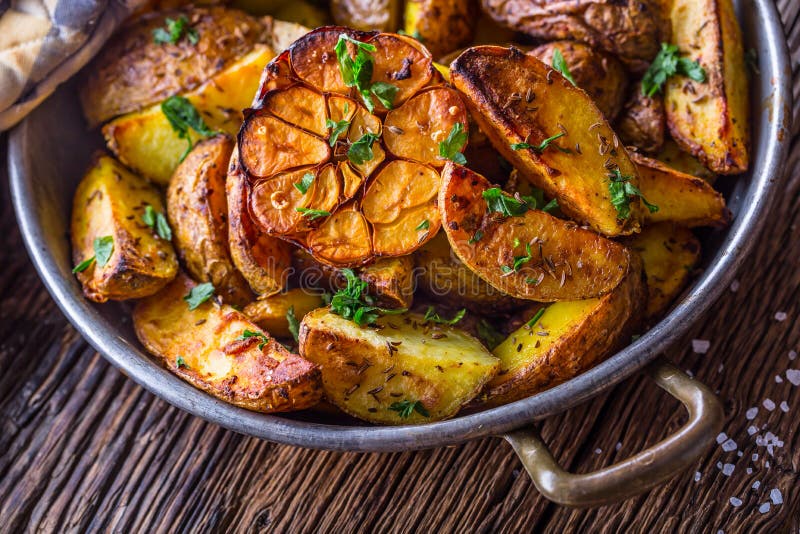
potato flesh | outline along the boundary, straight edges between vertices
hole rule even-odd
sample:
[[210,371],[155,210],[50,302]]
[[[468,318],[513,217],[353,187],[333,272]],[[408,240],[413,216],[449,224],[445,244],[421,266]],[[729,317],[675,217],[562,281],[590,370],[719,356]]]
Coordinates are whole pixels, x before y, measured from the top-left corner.
[[667,121],[672,136],[680,146],[694,155],[713,171],[720,174],[737,174],[747,170],[749,163],[749,101],[741,31],[736,18],[731,0],[677,0],[672,3],[671,14],[673,29],[673,41],[684,55],[698,62],[706,70],[707,79],[705,83],[698,83],[681,76],[670,77],[665,86],[665,98]]
[[[381,330],[362,327],[325,309],[318,309],[305,316],[301,326],[300,353],[320,367],[326,398],[344,411],[362,419],[379,424],[415,424],[443,419],[454,416],[461,406],[473,398],[496,372],[498,362],[477,340],[453,327],[425,325],[422,316],[414,314],[381,317],[376,321]],[[390,406],[404,401],[410,403],[421,402],[429,417],[414,411],[405,419]]]
[[683,150],[672,140],[667,140],[658,152],[654,157],[657,160],[682,173],[701,178],[712,184],[716,181],[717,175],[702,164],[702,163],[689,153]]
[[[143,177],[158,184],[167,184],[186,149],[187,141],[178,137],[158,104],[141,111],[126,114],[111,121],[104,126],[102,131],[109,149],[127,166]],[[201,114],[209,128],[234,135],[238,132],[243,117],[240,111],[248,107],[258,86],[264,66],[275,56],[272,48],[258,45],[254,50],[218,74],[194,91],[184,95]],[[191,129],[189,134],[193,142],[197,142],[201,137]]]
[[476,2],[460,0],[411,0],[406,2],[404,15],[405,21],[404,30],[409,35],[418,35],[436,59],[470,42],[474,35],[479,17]]
[[305,315],[313,310],[324,306],[322,298],[318,291],[316,294],[301,288],[295,288],[251,303],[244,307],[242,312],[247,318],[275,337],[292,338],[287,317],[291,308],[296,319],[300,322]]
[[[439,204],[442,214],[442,223],[452,248],[462,261],[488,283],[501,291],[514,297],[545,302],[591,298],[608,293],[618,286],[630,269],[630,253],[626,248],[593,232],[578,227],[575,223],[558,219],[542,211],[530,210],[520,217],[503,217],[495,212],[490,213],[481,193],[491,187],[486,179],[464,167],[449,162],[443,173],[443,183],[439,193]],[[531,258],[514,269],[515,260],[521,257]],[[530,245],[531,255],[527,253],[526,244]],[[479,239],[475,239],[478,232],[482,234]]]
[[[626,151],[605,119],[586,93],[575,87],[558,73],[535,58],[524,54],[517,49],[492,46],[477,46],[464,51],[451,65],[451,81],[465,97],[473,117],[499,153],[507,159],[522,175],[551,196],[556,197],[563,212],[607,236],[627,235],[638,231],[643,209],[638,200],[631,200],[629,217],[623,220],[611,202],[608,179],[612,169],[618,169],[623,176],[629,176],[631,185],[638,186],[637,170]],[[569,152],[550,147],[542,151],[525,148],[513,150],[511,144],[526,142],[536,147],[546,139],[560,133],[566,134],[552,143]]]
[[[138,302],[133,313],[134,328],[138,337],[147,350],[159,359],[165,367],[193,385],[229,403],[259,412],[283,412],[307,408],[317,403],[321,396],[319,370],[311,363],[297,355],[290,353],[241,313],[229,306],[208,301],[191,311],[183,298],[196,284],[188,277],[181,275],[159,293]],[[248,330],[264,336],[242,339],[243,333]]]
[[113,240],[113,251],[107,263],[101,267],[95,261],[86,269],[76,274],[86,297],[97,302],[145,297],[158,291],[177,275],[178,265],[176,256],[171,242],[160,238],[154,229],[147,227],[142,220],[147,205],[152,206],[155,211],[163,214],[165,210],[159,191],[131,173],[111,157],[100,155],[95,161],[78,186],[74,196],[71,223],[72,257],[75,266],[95,255],[93,243],[96,238],[111,236]]
[[[435,71],[429,54],[417,41],[403,36],[330,27],[316,30],[301,38],[267,67],[261,89],[240,133],[240,165],[253,186],[250,209],[255,221],[265,233],[297,243],[313,254],[320,262],[339,267],[364,265],[380,256],[391,257],[409,254],[437,232],[441,224],[436,204],[442,160],[438,149],[457,122],[467,125],[466,110],[457,92],[441,84],[441,78]],[[367,110],[362,97],[355,89],[344,87],[334,48],[341,33],[374,45],[372,82],[391,83],[397,90],[389,111],[375,97],[373,113]],[[370,146],[371,156],[362,157],[350,148],[370,133],[377,137]],[[312,189],[304,196],[292,190],[307,172],[317,173]],[[332,125],[347,121],[334,142]],[[351,54],[355,54],[355,45],[347,43]],[[322,177],[319,169],[333,169]]]

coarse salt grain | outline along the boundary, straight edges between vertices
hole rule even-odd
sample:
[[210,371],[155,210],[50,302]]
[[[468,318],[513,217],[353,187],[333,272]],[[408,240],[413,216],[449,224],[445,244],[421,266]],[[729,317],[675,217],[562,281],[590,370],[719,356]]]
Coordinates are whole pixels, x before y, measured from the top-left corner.
[[762,404],[766,410],[767,409],[769,411],[773,411],[774,410],[776,406],[774,402],[771,399],[767,398],[762,402]]
[[721,363],[718,368],[718,373],[721,373],[722,372],[724,368],[724,364]]
[[798,353],[794,350],[790,350],[788,354],[789,359],[791,360],[795,360],[797,357]]
[[782,383],[783,381],[783,380],[780,375],[776,375],[774,379],[776,383]]
[[621,449],[622,445],[622,443],[621,442],[617,442],[617,444],[615,446],[615,450],[618,451]]
[[722,474],[726,476],[730,476],[734,471],[735,467],[734,464],[727,463],[723,465]]
[[594,452],[596,454],[600,454],[602,453],[602,449],[598,448],[596,448]]
[[692,348],[694,353],[703,354],[707,353],[710,347],[710,341],[706,340],[698,339],[692,339]]
[[737,280],[733,280],[733,281],[730,285],[730,291],[734,293],[738,291],[740,287],[740,282]]
[[782,311],[779,311],[775,313],[774,318],[776,321],[781,322],[785,321],[787,317],[786,313]]
[[770,498],[773,504],[778,505],[783,503],[783,499],[781,491],[777,488],[773,488],[770,492]]
[[748,434],[748,435],[752,436],[754,434],[758,432],[758,431],[757,427],[750,425],[747,430]]
[[789,406],[787,402],[786,401],[782,401],[779,406],[781,410],[785,413],[789,411]]
[[752,474],[753,471],[752,468],[748,467],[747,469],[746,467],[746,474]]
[[737,507],[741,506],[742,502],[742,500],[736,497],[730,497],[729,501],[730,503],[733,507]]
[[697,482],[700,480],[702,475],[701,474],[699,471],[697,471],[694,476],[694,481]]
[[756,461],[760,458],[759,457],[758,453],[753,453],[751,459],[752,457],[752,461]]
[[725,452],[729,452],[733,451],[737,449],[737,445],[735,441],[729,438],[723,443],[722,443],[721,447]]
[[786,372],[786,379],[790,382],[795,386],[800,385],[800,369],[788,369]]
[[723,466],[722,462],[717,462],[716,467],[721,470]]
[[741,451],[737,451],[737,455],[738,457],[742,457],[743,456],[743,452]]
[[758,490],[760,486],[760,481],[756,480],[751,486],[753,490]]
[[762,514],[764,514],[770,511],[771,506],[769,502],[764,502],[766,503],[763,503],[759,506],[758,511]]
[[746,411],[745,415],[747,420],[751,420],[755,418],[759,411],[757,407],[751,407]]

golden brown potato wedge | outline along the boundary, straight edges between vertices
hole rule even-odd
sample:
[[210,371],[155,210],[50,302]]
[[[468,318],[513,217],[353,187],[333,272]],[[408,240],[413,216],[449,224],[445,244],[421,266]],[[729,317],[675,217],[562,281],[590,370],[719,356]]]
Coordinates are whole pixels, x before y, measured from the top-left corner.
[[420,40],[433,55],[437,58],[468,44],[474,37],[478,20],[479,9],[477,0],[407,0],[405,4],[404,23],[404,32]]
[[464,95],[473,117],[498,151],[527,179],[557,199],[564,213],[608,236],[626,235],[638,231],[643,210],[637,198],[631,200],[626,218],[622,218],[612,202],[609,188],[611,171],[617,170],[635,186],[639,184],[635,166],[602,114],[584,91],[574,86],[557,72],[534,57],[525,55],[517,49],[492,46],[479,46],[466,50],[451,64],[451,81]]
[[706,167],[692,155],[682,149],[672,140],[667,140],[654,158],[683,173],[701,178],[712,184],[716,181],[717,175]]
[[613,121],[620,112],[626,96],[627,78],[625,68],[615,56],[593,48],[587,44],[568,40],[563,40],[546,43],[535,48],[528,53],[548,65],[553,65],[553,56],[556,50],[560,51],[571,74],[577,86],[585,90],[594,101],[607,120]]
[[232,404],[259,412],[283,412],[304,409],[316,404],[321,399],[320,372],[315,365],[295,354],[289,352],[269,335],[232,307],[209,300],[192,310],[184,299],[196,284],[185,275],[181,275],[159,293],[138,302],[133,313],[134,328],[141,344],[169,370],[201,390]]
[[309,27],[294,22],[281,20],[269,16],[265,16],[260,20],[265,24],[267,37],[266,42],[277,54],[286,49],[295,41],[310,31]]
[[301,288],[295,288],[251,303],[244,307],[242,312],[250,320],[275,337],[290,338],[292,334],[289,328],[288,317],[290,308],[295,318],[299,321],[308,313],[317,308],[323,307],[324,303],[320,292],[313,293]]
[[426,325],[422,315],[408,314],[381,317],[376,322],[379,328],[361,327],[325,308],[313,311],[304,317],[300,332],[300,353],[320,367],[326,398],[345,412],[371,422],[381,424],[413,424],[434,421],[451,417],[467,402],[471,400],[496,373],[498,362],[476,339],[453,327],[441,325]]
[[167,210],[179,256],[191,276],[202,282],[211,282],[219,296],[227,303],[242,306],[254,299],[247,282],[233,264],[229,250],[228,221],[228,211],[225,186],[228,164],[233,148],[233,140],[226,136],[220,135],[199,142],[176,171],[167,191]]
[[231,157],[225,185],[226,189],[228,216],[228,232],[230,256],[236,268],[247,282],[253,292],[260,298],[275,294],[285,287],[291,266],[291,246],[284,241],[266,235],[254,224],[249,212],[250,185],[238,167],[238,159],[235,148]]
[[333,17],[336,24],[360,30],[396,31],[400,24],[400,12],[402,4],[399,0],[332,0],[330,4]]
[[658,52],[661,42],[670,40],[669,20],[665,18],[657,0],[576,0],[572,1],[552,0],[482,0],[483,11],[499,23],[543,41],[566,39],[580,41],[620,57],[633,71],[642,71],[646,69],[650,61]]
[[507,216],[497,211],[491,210],[484,194],[490,189],[507,201],[514,201],[513,197],[491,187],[486,179],[463,166],[448,162],[444,172],[439,201],[444,227],[452,249],[467,266],[492,286],[514,297],[542,302],[591,298],[609,293],[620,284],[632,267],[630,251],[623,246],[586,229],[580,228],[574,222],[561,220],[539,210],[529,210],[516,216]]
[[[116,116],[142,109],[176,94],[192,91],[250,51],[256,43],[265,42],[268,35],[263,22],[240,11],[222,7],[202,8],[187,7],[179,10],[154,13],[140,18],[125,30],[119,33],[106,45],[87,71],[88,75],[80,91],[81,103],[90,127],[94,127]],[[187,27],[174,44],[156,42],[153,31],[166,28],[167,18],[178,21],[183,16],[188,22]]]
[[87,298],[97,302],[145,297],[158,291],[177,275],[178,263],[169,235],[160,238],[156,223],[149,227],[143,218],[149,206],[163,217],[164,208],[159,191],[133,174],[111,157],[99,153],[74,194],[71,225],[72,255],[75,266],[84,266],[77,274]]
[[649,97],[642,94],[641,82],[637,82],[630,91],[623,109],[616,123],[616,130],[624,145],[633,146],[646,153],[653,153],[659,151],[664,144],[666,124],[663,96],[659,94]]
[[[640,260],[636,257],[633,267],[623,282],[612,292],[602,297],[585,300],[557,302],[544,308],[544,314],[531,325],[527,323],[509,335],[492,353],[501,360],[500,370],[480,397],[485,406],[498,406],[530,396],[568,380],[592,367],[629,342],[640,323],[647,300],[647,288],[645,284]],[[527,320],[533,320],[541,305],[528,311]]]
[[[146,109],[118,117],[103,127],[103,134],[109,148],[123,163],[149,180],[164,185],[168,184],[170,179],[187,147],[187,140],[181,139],[158,104]],[[209,128],[234,135],[238,132],[242,119],[241,110],[250,105],[264,67],[274,55],[270,47],[259,45],[254,50],[214,76],[207,82],[185,96],[198,111]],[[193,144],[202,137],[191,129],[189,133]]]
[[510,297],[489,284],[466,266],[452,250],[446,235],[442,231],[414,254],[418,273],[418,288],[427,294],[435,301],[442,301],[456,308],[465,307],[477,313],[485,314],[508,311],[530,305],[528,301]]
[[720,174],[737,174],[747,170],[749,163],[749,107],[748,86],[741,32],[731,0],[674,0],[671,7],[673,30],[673,41],[684,55],[700,63],[706,73],[706,83],[699,83],[682,76],[674,76],[668,79],[665,89],[665,100],[667,123],[672,136],[680,146],[698,158],[713,171]]
[[682,173],[656,160],[637,154],[631,156],[638,166],[640,178],[640,189],[644,198],[659,207],[658,211],[646,213],[646,224],[670,221],[687,227],[708,226],[722,227],[730,223],[731,217],[723,196],[718,192],[705,180]]
[[649,296],[646,311],[646,319],[658,319],[688,283],[701,256],[701,247],[699,242],[690,230],[670,223],[660,223],[645,228],[639,235],[626,239],[626,244],[639,253],[644,263]]

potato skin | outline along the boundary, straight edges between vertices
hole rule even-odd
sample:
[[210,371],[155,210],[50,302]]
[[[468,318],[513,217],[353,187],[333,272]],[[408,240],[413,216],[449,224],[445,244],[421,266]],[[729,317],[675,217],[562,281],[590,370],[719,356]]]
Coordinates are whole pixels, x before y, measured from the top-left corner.
[[649,97],[642,94],[641,82],[637,82],[630,91],[622,111],[617,120],[615,127],[623,143],[629,146],[633,146],[646,153],[654,153],[659,151],[663,145],[665,140],[666,121],[663,97],[659,94]]
[[482,0],[482,9],[491,17],[499,23],[543,41],[566,39],[580,41],[618,56],[633,71],[642,71],[646,69],[650,61],[658,52],[661,42],[670,40],[669,22],[665,17],[657,0]]
[[699,177],[712,184],[716,181],[717,175],[689,153],[680,148],[674,140],[667,139],[657,154],[652,157],[674,169],[689,175]]
[[72,257],[75,266],[94,255],[93,242],[97,237],[112,236],[114,244],[113,252],[107,264],[101,267],[94,263],[82,272],[76,273],[86,297],[96,302],[141,298],[155,293],[176,276],[178,269],[178,262],[171,242],[160,238],[153,229],[144,224],[142,217],[148,204],[157,212],[164,213],[164,208],[159,191],[130,172],[110,156],[98,153],[74,195],[71,223]]
[[669,78],[665,87],[665,102],[667,122],[671,135],[682,148],[696,157],[717,174],[736,174],[746,171],[749,165],[749,152],[750,136],[748,80],[745,66],[741,32],[731,0],[674,0],[671,11],[674,29],[673,41],[687,57],[700,63],[706,72],[706,83],[698,83],[680,75]]
[[[94,127],[116,116],[141,109],[177,94],[192,90],[234,61],[251,50],[255,44],[267,40],[266,26],[259,20],[240,11],[222,7],[202,8],[188,7],[176,10],[149,14],[138,19],[112,39],[103,49],[87,70],[87,77],[80,90],[80,100],[90,127]],[[166,17],[175,19],[184,15],[197,32],[199,40],[194,46],[186,37],[174,44],[157,44],[153,38],[153,30],[165,26]]]
[[167,192],[167,210],[178,254],[190,275],[201,282],[212,282],[219,296],[226,302],[242,306],[254,299],[246,281],[233,264],[229,250],[227,218],[228,214],[225,185],[228,165],[233,147],[232,139],[224,135],[218,135],[198,143],[176,170]]
[[228,232],[230,256],[236,268],[242,275],[249,285],[251,290],[261,299],[279,292],[285,287],[291,266],[291,245],[285,241],[266,235],[255,226],[249,212],[250,185],[238,168],[238,156],[235,148],[229,160],[229,167],[225,184],[228,210]]
[[364,31],[374,30],[394,32],[399,27],[400,11],[401,4],[399,0],[331,0],[331,13],[336,24]]
[[404,30],[408,35],[419,36],[420,41],[428,48],[434,57],[438,58],[444,55],[470,43],[475,35],[476,28],[479,17],[479,9],[477,0],[408,0],[405,5],[405,21]]
[[[606,236],[627,235],[638,231],[643,209],[639,202],[632,202],[629,218],[621,220],[611,201],[608,180],[610,166],[616,166],[623,175],[630,176],[632,185],[638,186],[636,168],[603,115],[585,92],[574,86],[559,73],[538,60],[513,47],[477,46],[466,50],[451,65],[451,82],[464,96],[473,117],[497,151],[517,169],[521,175],[552,197],[556,197],[563,212]],[[530,149],[513,150],[511,144],[526,142],[536,146],[550,136],[567,132],[553,143],[569,153],[562,152],[553,146],[541,152]]]
[[[522,326],[492,351],[501,361],[501,369],[480,397],[482,407],[494,407],[528,397],[566,381],[594,366],[619,348],[630,342],[630,337],[640,325],[647,298],[647,286],[644,279],[641,261],[637,256],[626,279],[612,292],[602,297],[583,301],[559,302],[545,309],[545,313],[533,327]],[[528,321],[541,306],[537,306],[526,315]]]
[[603,113],[607,120],[612,121],[617,117],[621,109],[626,95],[627,77],[624,67],[617,58],[607,53],[594,49],[587,44],[574,41],[564,40],[547,43],[539,46],[527,53],[552,66],[553,53],[557,49],[561,52],[572,75],[578,87],[584,89],[592,98],[597,106]]
[[[159,293],[138,302],[133,311],[134,329],[140,341],[167,369],[198,388],[231,404],[259,412],[283,412],[304,409],[316,404],[321,399],[320,372],[316,366],[297,355],[291,353],[232,307],[209,300],[190,311],[184,298],[196,284],[188,276],[180,275]],[[262,334],[262,338],[257,337],[241,338],[246,330]]]

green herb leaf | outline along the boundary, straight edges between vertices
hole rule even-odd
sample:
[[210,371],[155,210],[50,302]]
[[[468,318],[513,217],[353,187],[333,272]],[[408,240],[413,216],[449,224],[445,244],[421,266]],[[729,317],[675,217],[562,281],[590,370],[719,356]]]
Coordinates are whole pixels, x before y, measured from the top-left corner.
[[445,140],[439,143],[439,156],[464,166],[467,162],[465,156],[461,153],[467,141],[468,135],[462,123],[455,123]]
[[149,204],[145,206],[145,210],[142,216],[142,220],[148,227],[153,228],[155,225],[156,213],[153,207]]
[[95,260],[95,256],[91,256],[91,257],[81,262],[72,269],[72,274],[85,271]]
[[[513,266],[511,267],[504,265],[500,268],[505,274],[509,274],[512,272],[518,272],[523,265],[530,262],[533,258],[530,243],[526,243],[526,255],[516,256],[514,258]],[[514,243],[514,247],[518,246],[519,242],[518,241]]]
[[160,106],[163,114],[166,116],[173,130],[177,133],[179,138],[186,140],[188,144],[187,148],[181,156],[180,161],[182,162],[191,150],[193,145],[189,132],[190,128],[205,138],[214,135],[216,132],[208,127],[199,113],[192,103],[184,97],[176,95],[165,100]]
[[611,202],[617,211],[619,219],[628,219],[630,216],[630,202],[639,197],[651,213],[657,212],[659,208],[655,205],[648,202],[643,196],[640,190],[630,183],[632,176],[623,175],[617,168],[609,176],[609,192],[611,196]]
[[439,324],[454,325],[460,321],[464,317],[466,313],[466,309],[462,309],[457,312],[452,319],[447,320],[443,318],[438,314],[433,306],[428,306],[427,310],[424,316],[424,321]]
[[373,323],[382,314],[389,314],[404,313],[406,309],[388,310],[374,306],[375,302],[373,298],[365,293],[368,286],[367,282],[362,280],[350,269],[345,268],[340,270],[346,281],[346,286],[338,291],[331,297],[330,306],[332,312],[352,321],[361,326]]
[[172,232],[168,222],[164,214],[160,212],[156,212],[152,206],[148,204],[145,208],[144,214],[142,216],[142,220],[147,226],[156,230],[157,235],[162,239],[169,241],[172,239]]
[[286,315],[286,317],[288,324],[288,328],[293,337],[295,342],[298,342],[299,338],[299,322],[295,315],[294,307],[293,305],[288,308]]
[[327,118],[326,123],[326,127],[332,130],[329,139],[329,144],[332,148],[338,140],[339,136],[345,133],[349,127],[350,121],[347,120],[333,121]]
[[484,341],[484,343],[489,350],[492,350],[505,340],[505,336],[501,333],[490,323],[484,319],[482,319],[478,322],[477,329],[477,333],[479,338]]
[[424,219],[426,220],[421,221],[419,225],[415,228],[416,231],[427,230],[430,228],[430,223],[428,219]]
[[[547,138],[537,145],[532,145],[526,142],[510,144],[511,149],[517,151],[523,149],[530,149],[537,153],[541,153],[545,150],[557,139],[565,135],[566,133],[562,132]],[[562,151],[572,152],[568,149],[564,149],[556,145],[552,145],[556,148]]]
[[185,35],[191,44],[197,44],[199,37],[197,30],[191,27],[189,21],[186,16],[182,15],[177,19],[166,18],[164,28],[157,28],[152,31],[155,44],[176,44]]
[[532,327],[539,321],[544,314],[545,313],[545,309],[544,307],[539,309],[533,317],[528,321],[526,323],[527,326]]
[[576,86],[576,83],[572,75],[560,49],[555,48],[553,52],[552,63],[552,67],[563,75],[564,78],[571,82],[573,86]]
[[481,230],[477,230],[470,239],[469,238],[468,244],[474,244],[478,242],[483,236],[484,235],[482,231]]
[[487,204],[490,212],[498,212],[507,217],[511,216],[518,217],[523,216],[527,211],[535,206],[535,198],[533,201],[534,206],[529,205],[532,197],[522,198],[522,202],[513,197],[506,194],[499,188],[491,188],[483,191],[482,195]]
[[315,177],[313,173],[309,172],[304,174],[300,182],[293,184],[294,186],[300,193],[305,195],[308,189],[314,181]]
[[176,367],[179,369],[183,367],[188,369],[189,368],[184,359],[181,355],[176,358]]
[[556,198],[554,198],[551,200],[545,205],[540,210],[549,213],[559,208],[558,202]]
[[697,82],[704,83],[706,79],[706,72],[698,63],[687,58],[680,58],[678,46],[662,42],[661,49],[651,64],[644,76],[641,83],[643,95],[650,97],[661,91],[668,78],[677,74],[682,74]]
[[245,329],[242,334],[242,335],[237,338],[237,340],[243,340],[251,338],[256,338],[259,340],[258,349],[261,350],[269,341],[269,337],[262,332],[252,331],[248,329]]
[[429,412],[425,408],[421,401],[402,400],[391,404],[389,408],[390,410],[398,412],[398,417],[405,419],[411,416],[414,411],[425,417],[430,417]]
[[387,82],[376,82],[371,85],[370,90],[386,109],[393,109],[394,100],[400,88]]
[[213,296],[215,289],[212,283],[208,282],[194,286],[187,295],[182,298],[187,301],[189,310],[194,310]]
[[350,161],[357,165],[363,165],[365,162],[370,161],[375,157],[372,148],[372,144],[378,139],[378,135],[369,132],[364,134],[361,138],[351,145],[347,154]]
[[[340,34],[334,49],[337,57],[342,78],[347,87],[356,87],[369,111],[373,111],[374,107],[369,90],[374,66],[374,62],[370,52],[376,52],[376,46],[359,41],[344,34]],[[354,44],[356,48],[356,57],[352,59],[348,47],[348,43]]]
[[329,216],[330,212],[323,210],[314,209],[298,207],[294,209],[305,217],[312,221],[320,218]]
[[95,238],[93,242],[93,247],[95,254],[96,264],[101,267],[105,266],[108,262],[114,250],[114,245],[113,236],[107,236]]

